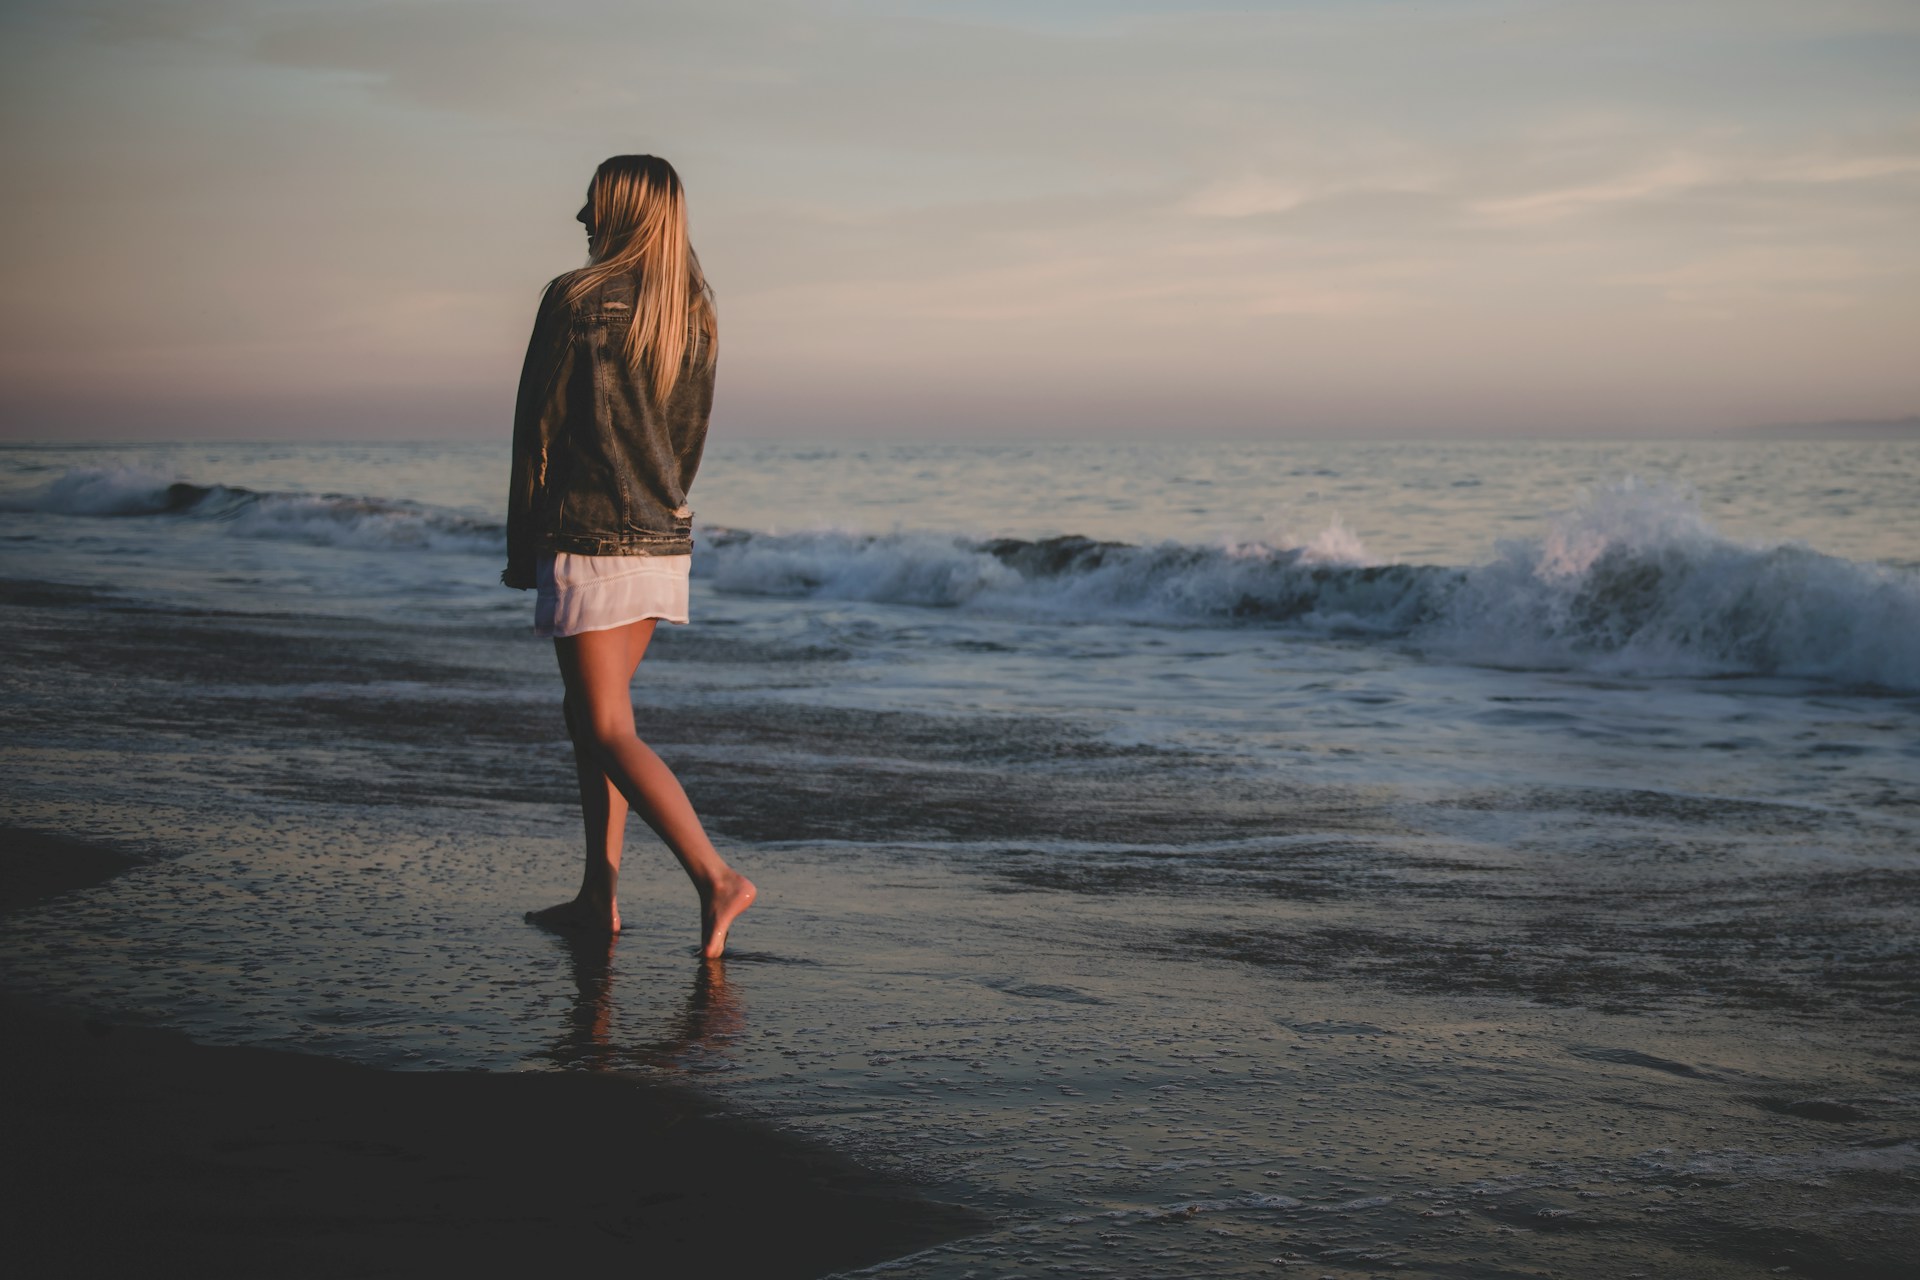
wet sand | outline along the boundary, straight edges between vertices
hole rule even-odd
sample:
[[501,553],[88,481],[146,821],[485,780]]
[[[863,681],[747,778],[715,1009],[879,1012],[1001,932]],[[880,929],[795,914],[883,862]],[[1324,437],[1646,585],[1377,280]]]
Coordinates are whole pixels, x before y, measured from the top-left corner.
[[[641,1274],[812,1277],[892,1259],[981,1228],[979,1215],[922,1199],[842,1156],[730,1113],[696,1091],[606,1073],[384,1072],[320,1057],[262,1049],[199,1046],[174,1033],[83,1019],[0,996],[9,1047],[0,1070],[6,1155],[0,1217],[12,1265],[33,1277],[170,1274],[299,1277],[539,1273],[551,1269],[639,1268]],[[139,859],[31,832],[0,832],[0,912],[106,879]]]
[[[618,948],[570,948],[520,921],[572,887],[580,830],[548,653],[486,630],[56,603],[42,590],[0,630],[5,821],[163,858],[6,922],[0,956],[10,989],[111,1022],[166,1025],[203,1043],[288,1049],[460,1083],[465,1067],[520,1076],[632,1075],[699,1089],[996,1221],[887,1271],[896,1280],[1033,1279],[1074,1270],[1128,1277],[1379,1276],[1905,1280],[1920,1237],[1920,1063],[1916,1059],[1914,704],[1855,692],[1423,668],[1360,650],[1274,648],[1254,631],[1151,636],[1079,627],[1069,659],[1037,666],[1035,637],[983,625],[922,665],[863,657],[854,640],[919,615],[817,612],[716,596],[701,627],[657,637],[636,693],[645,734],[679,772],[724,849],[763,886],[721,983],[700,977],[685,877],[636,829],[629,843]],[[1194,696],[1219,688],[1210,720],[1155,729],[1155,683]],[[1283,688],[1236,712],[1225,699],[1275,662]],[[389,1122],[354,1131],[360,1141],[394,1142]]]

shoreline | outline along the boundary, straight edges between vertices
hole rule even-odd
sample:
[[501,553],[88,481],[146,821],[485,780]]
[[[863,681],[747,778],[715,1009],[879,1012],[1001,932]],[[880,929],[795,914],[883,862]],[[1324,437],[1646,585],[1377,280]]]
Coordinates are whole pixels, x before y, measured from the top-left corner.
[[[968,1209],[926,1200],[839,1154],[730,1111],[694,1090],[602,1072],[391,1072],[275,1049],[202,1046],[174,1032],[113,1024],[29,1003],[0,989],[12,1050],[5,1056],[6,1222],[13,1257],[38,1276],[191,1270],[194,1275],[365,1276],[639,1264],[668,1275],[735,1266],[762,1277],[814,1277],[871,1265],[984,1229],[987,1219]],[[0,875],[0,915],[112,878],[142,860],[59,837],[6,828]]]

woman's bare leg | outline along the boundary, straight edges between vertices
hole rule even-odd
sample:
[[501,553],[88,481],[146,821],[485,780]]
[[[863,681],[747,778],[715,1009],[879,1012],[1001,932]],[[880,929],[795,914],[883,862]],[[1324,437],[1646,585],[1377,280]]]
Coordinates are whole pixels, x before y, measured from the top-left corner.
[[[533,917],[540,923],[602,929],[618,929],[616,893],[620,847],[613,800],[600,807],[608,785],[670,848],[693,882],[702,905],[702,954],[711,958],[723,954],[729,925],[753,902],[756,891],[751,882],[731,869],[715,850],[672,771],[636,735],[629,684],[655,627],[652,619],[622,627],[555,639],[556,652],[566,688],[569,726],[574,738],[588,842],[588,859],[581,898]],[[589,783],[589,761],[597,765],[605,782],[598,789]],[[606,906],[598,906],[603,885]]]
[[[602,767],[590,733],[590,721],[584,712],[577,713],[571,695],[563,701],[563,714],[573,750],[584,827],[585,861],[581,886],[574,900],[537,912],[527,913],[533,923],[570,932],[617,933],[621,927],[617,903],[617,886],[629,805]],[[651,635],[651,626],[633,629],[629,637],[628,683],[644,653]]]
[[602,769],[586,729],[570,707],[563,704],[569,735],[572,741],[583,817],[586,859],[578,901],[592,905],[597,916],[603,907],[610,916],[610,931],[618,932],[619,920],[616,902],[618,877],[630,805]]

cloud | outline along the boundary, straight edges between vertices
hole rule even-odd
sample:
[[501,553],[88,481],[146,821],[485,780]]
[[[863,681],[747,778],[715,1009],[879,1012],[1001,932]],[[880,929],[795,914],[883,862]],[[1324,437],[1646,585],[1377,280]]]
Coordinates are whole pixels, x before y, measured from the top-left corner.
[[1650,168],[1594,182],[1474,202],[1474,211],[1496,225],[1511,225],[1547,222],[1614,204],[1642,201],[1668,196],[1702,184],[1711,171],[1697,159],[1678,154]]

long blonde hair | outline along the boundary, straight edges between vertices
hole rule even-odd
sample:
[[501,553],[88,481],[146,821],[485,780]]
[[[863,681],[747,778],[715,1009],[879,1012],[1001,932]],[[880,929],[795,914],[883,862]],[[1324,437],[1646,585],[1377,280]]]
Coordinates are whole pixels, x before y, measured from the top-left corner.
[[570,304],[613,277],[629,274],[637,277],[635,307],[625,346],[625,356],[635,370],[650,362],[655,399],[665,402],[685,366],[698,360],[710,368],[716,357],[717,317],[711,293],[688,235],[685,193],[679,176],[668,162],[652,155],[620,155],[605,160],[595,172],[587,197],[594,242],[587,265],[562,277],[564,297]]

